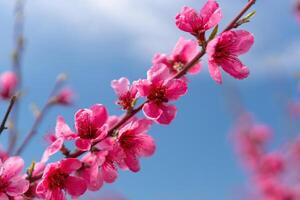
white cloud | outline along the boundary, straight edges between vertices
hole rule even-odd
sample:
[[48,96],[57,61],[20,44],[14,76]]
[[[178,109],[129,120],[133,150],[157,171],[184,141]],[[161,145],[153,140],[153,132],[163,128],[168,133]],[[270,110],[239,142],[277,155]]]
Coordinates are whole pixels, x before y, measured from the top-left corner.
[[[67,30],[71,31],[83,40],[87,39],[92,40],[112,40],[116,34],[128,34],[131,45],[129,49],[133,50],[137,53],[148,56],[156,51],[169,51],[179,36],[180,32],[176,28],[173,19],[178,7],[182,6],[182,2],[170,0],[166,0],[163,2],[155,0],[153,1],[117,0],[64,0],[34,0],[28,2],[26,9],[27,13],[27,20],[39,23],[39,29],[49,29],[50,24],[54,28],[59,25]],[[7,0],[1,3],[11,8],[13,4]]]
[[300,66],[300,40],[294,40],[296,41],[292,41],[278,51],[266,56],[264,62],[267,68],[275,68],[280,71],[291,72],[299,72]]

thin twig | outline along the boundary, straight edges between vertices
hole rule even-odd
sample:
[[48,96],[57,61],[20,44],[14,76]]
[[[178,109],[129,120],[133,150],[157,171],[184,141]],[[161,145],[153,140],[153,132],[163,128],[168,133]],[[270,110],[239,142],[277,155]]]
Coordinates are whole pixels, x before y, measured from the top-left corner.
[[24,140],[20,146],[16,151],[15,155],[20,155],[23,151],[32,138],[37,134],[37,130],[42,121],[44,117],[48,111],[55,103],[53,100],[57,91],[62,85],[64,80],[60,79],[58,79],[55,84],[49,95],[46,103],[36,117],[36,118],[30,130]]
[[10,101],[10,103],[4,117],[0,126],[0,136],[2,132],[6,129],[7,129],[6,124],[7,121],[10,113],[11,113],[13,107],[15,103],[17,98],[15,97],[17,96],[13,96]]
[[[26,1],[27,0],[16,0],[15,4],[14,13],[15,16],[14,21],[13,34],[14,46],[14,50],[12,56],[12,67],[18,78],[18,81],[16,89],[15,93],[16,92],[21,92],[22,88],[22,83],[23,79],[22,74],[22,62],[24,51],[25,42],[24,41],[24,24],[25,16],[24,12]],[[10,130],[9,139],[9,143],[7,152],[11,154],[13,151],[15,147],[18,136],[18,125],[20,105],[19,100],[15,105],[11,115],[11,119],[10,119],[13,125],[11,129]]]

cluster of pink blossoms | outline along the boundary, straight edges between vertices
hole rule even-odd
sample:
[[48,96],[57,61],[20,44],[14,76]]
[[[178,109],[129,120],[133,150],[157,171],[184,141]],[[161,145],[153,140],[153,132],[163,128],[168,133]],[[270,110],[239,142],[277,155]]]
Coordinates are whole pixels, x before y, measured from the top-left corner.
[[247,169],[251,174],[253,187],[251,187],[252,197],[259,200],[296,200],[300,199],[300,180],[299,182],[300,175],[299,171],[300,161],[300,140],[298,139],[294,140],[288,145],[277,150],[269,151],[267,144],[271,139],[272,135],[272,130],[266,125],[254,123],[249,115],[245,115],[240,118],[234,131],[235,142],[237,151],[242,161],[245,165]]
[[[143,157],[148,157],[154,154],[156,147],[155,142],[148,132],[153,123],[168,125],[176,118],[177,108],[173,103],[188,92],[188,79],[185,75],[187,71],[191,74],[196,74],[200,72],[201,68],[200,58],[206,53],[208,54],[209,72],[212,78],[218,83],[222,83],[221,68],[236,79],[245,79],[249,74],[249,69],[239,60],[238,56],[247,52],[254,42],[253,35],[245,30],[231,30],[241,25],[236,22],[217,36],[216,30],[222,17],[221,10],[217,2],[213,0],[209,0],[199,13],[192,8],[184,7],[176,17],[176,24],[178,28],[195,36],[196,40],[181,37],[170,55],[157,53],[153,58],[151,67],[147,72],[147,78],[137,80],[130,83],[129,79],[123,77],[117,80],[113,80],[111,84],[118,98],[116,103],[126,112],[120,117],[109,115],[105,105],[97,104],[91,107],[77,111],[74,118],[74,130],[69,126],[61,116],[58,117],[54,134],[48,136],[49,145],[44,152],[41,160],[29,168],[26,176],[19,176],[21,165],[14,171],[14,175],[22,184],[15,185],[14,179],[7,175],[10,171],[0,170],[3,175],[6,184],[0,186],[0,194],[6,195],[8,199],[14,199],[23,194],[27,199],[40,198],[51,200],[63,200],[67,198],[66,193],[74,199],[84,194],[87,190],[96,191],[100,189],[104,183],[112,183],[118,178],[118,170],[129,170],[136,173],[141,169],[139,159]],[[72,92],[63,89],[52,101],[64,105],[70,103]],[[60,151],[66,158],[56,162],[48,163],[50,157]],[[3,93],[8,97],[14,82],[10,79],[9,84],[2,83]],[[12,158],[21,162],[19,157],[12,157],[2,161],[3,169]],[[143,117],[134,116],[141,110],[145,113]],[[144,98],[145,102],[136,107],[137,101]],[[256,2],[252,0],[248,2],[248,9]],[[74,153],[68,149],[69,145],[77,149]],[[207,40],[206,33],[214,28]],[[11,185],[15,186],[15,191],[11,192]]]

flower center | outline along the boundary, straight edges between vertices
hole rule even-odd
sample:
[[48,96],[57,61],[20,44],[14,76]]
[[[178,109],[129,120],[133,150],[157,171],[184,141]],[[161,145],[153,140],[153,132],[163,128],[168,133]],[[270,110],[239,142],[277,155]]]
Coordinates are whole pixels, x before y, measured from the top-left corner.
[[80,138],[85,139],[93,139],[97,138],[97,130],[99,129],[92,128],[90,124],[89,128],[86,129],[88,130],[82,131],[81,130],[79,134]]
[[135,136],[132,134],[128,134],[126,131],[121,137],[120,141],[119,141],[121,145],[122,148],[125,149],[131,149],[134,145]]
[[184,64],[181,62],[175,62],[173,66],[173,68],[175,72],[179,72],[183,70],[184,68]]
[[149,100],[157,104],[165,103],[168,102],[168,98],[165,96],[166,92],[166,88],[163,86],[159,86],[154,88],[150,91],[150,95],[148,96],[148,100]]
[[133,105],[132,105],[134,98],[132,98],[132,96],[130,92],[125,93],[127,94],[122,95],[119,99],[117,103],[119,105],[125,110],[131,109]]
[[57,189],[61,189],[65,188],[65,183],[66,179],[70,176],[66,173],[60,171],[62,170],[58,169],[55,171],[48,177],[49,187],[52,190]]

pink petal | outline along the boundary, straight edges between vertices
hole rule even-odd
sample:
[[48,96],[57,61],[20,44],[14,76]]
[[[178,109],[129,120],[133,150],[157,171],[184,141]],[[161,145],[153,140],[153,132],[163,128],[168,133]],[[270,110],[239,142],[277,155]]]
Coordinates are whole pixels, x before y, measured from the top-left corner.
[[249,73],[249,71],[247,67],[243,65],[243,64],[240,60],[236,58],[236,59],[224,60],[222,64],[221,65],[224,71],[225,71],[235,78],[238,79],[243,79],[248,77]]
[[48,200],[66,200],[66,197],[62,190],[58,189],[54,189],[56,190],[49,191],[47,192],[46,197],[45,199]]
[[155,119],[159,118],[162,113],[162,111],[159,106],[156,106],[158,105],[152,102],[148,102],[150,103],[146,103],[143,107],[143,111],[146,117],[150,119]]
[[201,70],[202,66],[200,62],[199,63],[193,66],[189,71],[189,73],[193,75],[198,74]]
[[168,81],[166,85],[165,85],[167,89],[166,92],[166,97],[170,100],[176,100],[180,97],[186,94],[187,90],[187,84],[184,80],[178,79],[173,79],[169,81]]
[[192,33],[196,30],[194,30],[194,26],[197,28],[202,26],[202,19],[199,17],[197,11],[192,8],[185,6],[184,6],[180,12],[180,13],[177,14],[175,18],[176,26],[183,31]]
[[140,170],[140,166],[138,158],[136,156],[129,154],[127,154],[125,160],[126,164],[131,171],[134,172],[138,172]]
[[55,131],[55,136],[58,137],[62,137],[66,139],[74,139],[75,135],[70,128],[65,122],[64,118],[61,116],[60,115],[57,119],[57,121]]
[[97,104],[95,105],[90,108],[92,111],[92,117],[91,119],[92,127],[99,128],[103,127],[102,126],[106,121],[108,117],[108,114],[106,109],[105,106],[104,106],[100,104]]
[[152,60],[152,64],[154,65],[163,63],[162,64],[168,65],[167,66],[170,67],[169,65],[170,65],[168,56],[165,54],[161,54],[157,53],[153,56]]
[[136,81],[133,83],[137,89],[139,94],[141,95],[139,96],[147,97],[150,93],[152,84],[151,83],[149,80],[147,80],[143,79],[145,80],[140,80]]
[[61,161],[61,165],[60,167],[62,171],[69,174],[77,170],[82,167],[82,165],[81,161],[75,158],[69,158],[65,159]]
[[15,157],[11,157],[6,160],[3,164],[3,169],[2,174],[6,176],[4,177],[8,180],[9,180],[14,177],[20,174],[21,173],[24,166],[24,162],[22,158],[17,156]]
[[167,125],[171,123],[176,116],[177,110],[175,106],[173,105],[162,105],[161,108],[163,112],[162,113],[158,119],[156,120],[158,123]]
[[148,131],[153,123],[152,121],[144,118],[142,119],[140,119],[135,122],[136,123],[139,125],[137,127],[136,125],[135,132],[140,133],[144,133],[142,132]]
[[238,31],[233,31],[235,34],[236,39],[237,43],[235,45],[234,52],[238,55],[243,54],[249,51],[249,50],[252,46],[254,43],[254,38],[253,34],[247,31],[243,30],[236,30]]
[[2,193],[0,193],[0,199],[3,200],[9,200],[8,196],[6,194]]
[[124,77],[123,77],[118,80],[114,80],[111,82],[111,86],[114,90],[118,96],[121,96],[129,91],[129,89],[130,83],[128,79]]
[[209,61],[208,66],[209,72],[212,78],[219,84],[223,83],[222,82],[222,76],[219,68],[217,64],[213,61]]
[[113,183],[116,179],[118,175],[117,169],[116,168],[112,163],[106,162],[105,162],[102,167],[102,172],[104,181],[108,183]]
[[47,148],[44,153],[42,157],[42,158],[41,162],[46,163],[49,159],[49,157],[53,155],[59,151],[62,147],[64,142],[63,138],[59,138],[48,147]]
[[92,143],[91,145],[91,140],[79,138],[77,140],[76,138],[75,144],[78,149],[83,151],[87,151],[90,150]]
[[66,181],[66,189],[67,191],[70,195],[75,197],[80,196],[85,193],[86,189],[87,191],[87,186],[85,180],[81,178],[73,176],[69,176]]
[[147,79],[151,81],[154,84],[159,84],[165,81],[170,78],[171,75],[169,70],[167,66],[165,64],[159,63],[161,64],[157,64],[151,67],[150,70],[147,71]]
[[141,137],[141,147],[142,147],[139,151],[138,156],[141,156],[148,157],[153,155],[156,149],[156,146],[154,140],[150,135],[146,134],[142,134],[142,135],[138,137]]
[[217,2],[213,0],[208,0],[208,1],[201,10],[200,13],[200,14],[203,19],[204,26],[205,30],[209,30],[211,28],[215,26],[219,23],[222,18],[222,15],[221,10]]
[[88,186],[89,190],[94,191],[96,191],[100,189],[103,185],[104,181],[103,180],[102,174],[100,172],[99,166],[97,165],[95,165],[91,167],[90,172],[90,180]]
[[184,64],[185,64],[189,61],[193,59],[199,51],[199,47],[197,41],[193,40],[188,40],[183,37],[180,37],[173,50],[172,57],[172,58],[176,60],[176,57],[178,60],[178,58],[182,61],[184,61],[183,65]]
[[6,191],[8,195],[12,196],[16,196],[20,195],[24,193],[28,190],[29,186],[29,182],[23,177],[19,176],[20,177],[17,177],[12,180],[11,181],[10,185],[7,187]]
[[86,134],[86,132],[90,130],[91,126],[91,119],[92,111],[89,109],[79,109],[75,114],[75,126],[77,130],[79,135],[84,134],[82,135]]

